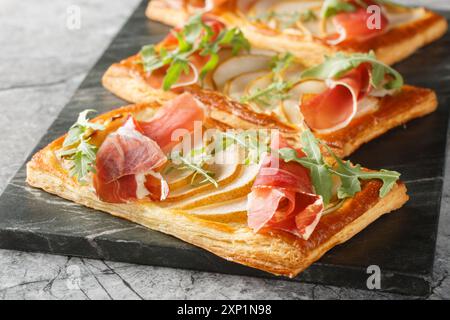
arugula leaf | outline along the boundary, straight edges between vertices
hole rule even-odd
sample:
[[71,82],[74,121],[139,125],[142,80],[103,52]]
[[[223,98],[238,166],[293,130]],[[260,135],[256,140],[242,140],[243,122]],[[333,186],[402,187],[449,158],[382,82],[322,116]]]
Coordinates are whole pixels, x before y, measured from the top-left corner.
[[97,130],[103,130],[104,126],[100,124],[91,122],[87,119],[87,115],[92,112],[96,111],[92,109],[88,109],[79,113],[77,120],[70,128],[63,143],[63,147],[67,147],[73,145],[83,139],[84,134],[90,129],[94,131]]
[[288,52],[275,56],[272,60],[271,64],[272,76],[272,82],[265,88],[259,88],[247,95],[241,97],[240,102],[245,103],[254,102],[261,106],[268,108],[274,106],[279,102],[289,98],[290,96],[288,92],[292,87],[294,83],[289,81],[284,81],[282,77],[282,72],[288,68],[294,60],[294,56]]
[[[294,161],[309,169],[315,193],[322,197],[325,205],[329,204],[332,198],[333,192],[333,176],[337,176],[341,182],[337,195],[339,199],[343,199],[354,196],[357,192],[361,191],[361,180],[379,179],[382,180],[383,184],[379,191],[380,198],[386,196],[391,190],[401,175],[397,172],[383,169],[375,172],[367,171],[363,170],[360,165],[353,165],[348,161],[345,162],[336,156],[328,146],[315,137],[310,130],[305,130],[301,135],[301,140],[302,150],[306,156],[300,158],[296,150],[288,147],[279,149],[278,153],[281,159],[286,162]],[[221,148],[228,148],[232,143],[236,143],[246,150],[249,150],[249,155],[253,156],[253,161],[259,161],[262,154],[272,152],[267,139],[260,140],[256,139],[256,135],[249,135],[247,131],[239,134],[227,132],[220,132],[220,138],[215,141],[223,144]],[[319,145],[322,144],[327,148],[330,155],[336,158],[337,168],[332,168],[324,159]]]
[[167,70],[166,75],[163,80],[163,90],[167,91],[168,90],[177,82],[182,72],[183,72],[188,75],[190,68],[189,63],[188,61],[181,58],[177,58],[175,59],[174,59],[170,66]]
[[211,42],[209,37],[205,38],[200,45],[200,55],[205,56],[209,55],[210,57],[207,63],[203,67],[200,72],[201,79],[204,79],[207,73],[211,71],[216,67],[219,62],[219,57],[218,53],[222,45],[223,46],[231,46],[233,55],[237,54],[242,50],[250,51],[250,45],[248,41],[240,30],[236,28],[232,29],[226,30],[220,33],[215,41]]
[[335,79],[339,78],[349,71],[357,67],[362,63],[370,63],[372,67],[371,74],[371,83],[375,88],[379,88],[383,85],[386,75],[388,75],[392,78],[384,85],[384,89],[398,89],[402,87],[404,82],[401,74],[389,66],[377,60],[374,53],[372,51],[367,54],[358,53],[347,55],[340,53],[330,57],[327,57],[323,63],[302,72],[301,77],[303,78],[326,79]]
[[209,155],[205,154],[205,148],[200,148],[191,150],[190,157],[186,157],[180,154],[182,152],[178,152],[171,155],[172,164],[175,165],[176,162],[180,163],[175,167],[180,170],[192,170],[194,173],[191,179],[191,184],[194,185],[198,176],[202,176],[204,178],[199,183],[203,183],[208,182],[212,184],[217,188],[219,187],[218,183],[213,177],[215,173],[204,169],[203,167],[206,161],[209,157]]
[[315,13],[310,9],[308,9],[300,13],[300,20],[303,22],[307,22],[317,20],[317,17]]
[[189,60],[192,55],[197,54],[204,56],[210,56],[209,60],[199,71],[202,81],[207,73],[215,68],[219,61],[218,53],[222,46],[227,46],[231,47],[233,55],[242,50],[250,50],[250,44],[241,31],[237,28],[222,30],[217,37],[213,40],[214,34],[212,28],[205,24],[202,20],[201,13],[192,17],[184,26],[180,31],[172,31],[178,42],[177,48],[167,48],[150,45],[144,46],[140,51],[140,62],[143,66],[145,72],[151,72],[164,66],[168,66],[166,74],[163,80],[163,90],[168,91],[178,81],[182,73],[189,73]]
[[291,13],[289,12],[280,12],[272,11],[264,12],[253,17],[251,17],[251,20],[265,23],[269,23],[271,20],[275,20],[279,25],[280,29],[285,29],[293,27],[297,24],[298,21],[307,22],[318,19],[316,15],[311,9],[307,9],[307,10],[299,12],[300,11],[295,11]]
[[185,25],[179,33],[181,36],[179,37],[183,40],[182,41],[187,43],[191,45],[192,44],[199,38],[203,30],[207,30],[206,35],[210,35],[212,32],[209,27],[206,26],[202,21],[201,15],[194,15]]
[[325,206],[331,201],[333,183],[330,168],[324,160],[320,150],[317,138],[308,130],[306,130],[301,134],[302,150],[306,155],[306,157],[299,158],[295,150],[290,148],[283,148],[278,151],[282,159],[287,162],[294,161],[299,163],[310,170],[311,178],[316,194],[322,196]]
[[241,50],[249,51],[250,49],[250,44],[248,40],[247,40],[241,30],[237,28],[231,28],[233,29],[222,31],[223,32],[219,35],[217,43],[220,45],[230,45],[232,49],[232,54],[234,55],[238,54]]
[[308,129],[302,133],[301,139],[303,151],[307,157],[298,158],[296,150],[289,148],[284,148],[279,150],[280,157],[285,161],[294,161],[299,163],[310,170],[312,182],[316,193],[322,196],[325,204],[328,204],[331,198],[333,183],[332,176],[335,175],[339,177],[341,182],[337,195],[339,199],[343,199],[354,196],[357,192],[361,191],[361,180],[366,180],[377,179],[382,180],[383,184],[379,191],[380,198],[386,196],[391,190],[400,176],[400,173],[383,169],[376,172],[372,172],[363,170],[360,165],[352,165],[349,160],[345,162],[336,156],[329,147],[324,144],[337,163],[337,169],[331,168],[324,160],[320,150],[319,143],[321,143]]
[[142,64],[145,72],[150,72],[159,68],[163,66],[163,61],[160,60],[157,55],[156,50],[154,45],[145,45],[140,51],[140,55]]
[[282,101],[289,98],[290,95],[286,92],[291,88],[293,84],[282,80],[276,80],[269,85],[265,88],[261,89],[259,88],[253,92],[248,95],[240,97],[240,102],[245,103],[254,102],[261,106],[268,108],[274,106],[276,106],[276,102]]
[[219,61],[219,55],[216,53],[211,53],[210,56],[209,60],[207,62],[202,68],[200,72],[200,78],[203,80],[208,73],[209,72],[213,70],[217,65]]
[[267,135],[265,131],[261,130],[249,130],[238,133],[230,132],[218,132],[216,139],[216,143],[222,144],[217,147],[218,150],[223,150],[234,144],[236,144],[241,147],[246,151],[245,164],[259,164],[262,154],[270,152],[269,143],[269,135]]
[[98,149],[96,146],[92,145],[87,141],[81,140],[78,146],[75,150],[75,153],[70,157],[73,163],[70,169],[70,176],[74,176],[78,178],[79,182],[83,180],[89,172],[95,173],[95,166],[96,154]]
[[89,143],[89,135],[96,131],[104,130],[105,128],[102,124],[90,122],[87,116],[90,112],[94,112],[96,110],[87,109],[80,113],[76,122],[72,125],[67,134],[63,143],[63,148],[58,151],[57,155],[73,162],[70,169],[70,176],[74,176],[77,177],[78,181],[83,181],[89,172],[95,172],[95,164],[97,147]]
[[324,20],[325,19],[329,18],[341,12],[354,12],[357,8],[352,4],[344,0],[325,0],[322,6],[321,11],[321,16]]
[[337,169],[332,171],[340,177],[342,183],[338,191],[338,197],[341,199],[348,197],[352,197],[361,190],[360,180],[381,179],[384,185],[380,188],[379,194],[381,198],[387,195],[400,177],[400,173],[383,169],[377,172],[370,172],[362,170],[360,165],[353,165],[348,161],[345,162],[335,156],[338,165]]
[[271,67],[272,73],[274,74],[274,78],[280,75],[282,71],[286,69],[291,65],[294,60],[294,55],[289,52],[285,52],[287,53],[276,55],[272,60]]

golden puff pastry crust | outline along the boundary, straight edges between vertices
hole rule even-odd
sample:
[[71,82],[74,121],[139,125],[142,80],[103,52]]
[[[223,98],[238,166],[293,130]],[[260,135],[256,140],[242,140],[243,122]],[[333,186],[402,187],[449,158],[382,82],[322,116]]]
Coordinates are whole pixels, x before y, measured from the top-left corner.
[[[426,115],[436,110],[438,104],[436,95],[433,90],[405,85],[399,93],[381,98],[378,109],[373,112],[354,119],[351,123],[344,128],[331,133],[318,135],[323,140],[330,145],[338,156],[343,157],[350,155],[362,145],[390,130],[409,121]],[[129,62],[132,57],[110,66],[103,76],[102,81],[104,87],[116,95],[129,102],[138,103],[161,101],[172,98],[176,93],[166,92],[152,88],[136,65]],[[231,102],[219,93],[191,87],[186,89],[192,93],[200,100],[209,106],[214,106],[214,111],[210,117],[220,122],[228,121],[233,126],[233,115],[238,114],[241,118],[240,123],[244,128],[259,125],[264,127],[274,124],[283,131],[290,131],[291,135],[295,135],[295,129],[281,122],[274,117],[247,111],[244,115],[242,111],[243,105]],[[247,123],[241,122],[245,118]]]
[[[322,217],[312,236],[306,241],[282,232],[273,232],[265,234],[257,234],[247,227],[245,220],[226,222],[213,221],[196,216],[184,211],[164,208],[156,203],[141,200],[124,204],[113,204],[100,201],[90,185],[80,185],[76,180],[70,177],[55,155],[55,151],[61,147],[64,137],[60,137],[35,154],[27,166],[27,181],[30,185],[83,205],[106,212],[118,217],[129,220],[147,227],[173,236],[209,251],[225,259],[275,274],[293,277],[317,260],[334,246],[346,241],[384,214],[399,208],[408,200],[405,185],[399,181],[385,198],[378,198],[381,182],[373,180],[363,183],[362,191],[356,194],[354,198],[349,199],[337,210]],[[147,109],[151,112],[159,106],[157,103],[126,106],[96,117],[93,121],[102,121],[108,119],[123,119],[129,114],[145,113]],[[105,134],[92,138],[100,144]]]
[[[305,66],[312,66],[322,62],[325,55],[331,55],[338,51],[351,53],[356,52],[367,52],[373,50],[379,60],[390,65],[405,59],[420,48],[436,40],[445,34],[449,26],[445,18],[429,10],[422,8],[414,8],[415,12],[420,15],[420,18],[397,26],[381,35],[362,42],[348,42],[344,44],[333,46],[318,38],[294,34],[287,34],[252,23],[241,14],[237,14],[232,10],[220,10],[218,14],[223,22],[230,27],[239,27],[250,42],[254,47],[282,52],[288,51],[294,54]],[[173,26],[180,26],[189,18],[189,13],[181,8],[175,9],[167,4],[165,0],[152,0],[146,10],[147,18]]]

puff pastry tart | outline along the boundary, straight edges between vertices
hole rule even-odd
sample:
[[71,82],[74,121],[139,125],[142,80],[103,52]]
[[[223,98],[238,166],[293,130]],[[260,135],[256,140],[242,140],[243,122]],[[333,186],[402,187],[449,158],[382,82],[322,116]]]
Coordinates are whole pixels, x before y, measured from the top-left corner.
[[222,0],[187,0],[152,0],[149,4],[145,14],[151,19],[175,26],[180,26],[191,16],[200,12],[205,12],[216,15],[229,27],[237,26],[241,28],[245,35],[255,47],[281,51],[289,51],[296,55],[304,64],[309,65],[320,63],[326,55],[330,55],[338,51],[367,53],[372,49],[382,62],[392,64],[407,57],[423,46],[434,41],[443,35],[448,27],[445,18],[425,8],[411,8],[395,4],[389,1],[373,0]]
[[[89,110],[82,112],[67,134],[54,141],[37,153],[27,165],[27,183],[73,201],[140,224],[149,228],[172,235],[226,259],[275,274],[293,277],[306,268],[334,246],[346,241],[382,215],[402,206],[408,200],[405,185],[398,180],[399,173],[387,170],[371,171],[341,160],[329,151],[330,158],[322,156],[321,149],[326,147],[308,130],[304,130],[299,137],[290,135],[290,130],[279,131],[269,130],[270,126],[261,126],[258,116],[251,117],[252,111],[243,106],[241,115],[234,115],[234,127],[213,117],[215,110],[232,114],[232,110],[201,102],[188,92],[162,104],[156,102],[132,105],[114,110],[91,120],[87,118]],[[249,128],[244,131],[237,128]]]
[[253,111],[252,117],[257,117],[261,123],[278,123],[295,130],[308,127],[320,138],[328,143],[340,157],[348,155],[360,146],[385,132],[410,120],[428,114],[437,108],[436,95],[432,90],[404,85],[402,77],[398,72],[377,59],[373,52],[365,54],[356,53],[352,54],[336,53],[320,64],[308,68],[291,54],[253,48],[240,30],[236,28],[228,28],[215,17],[203,14],[194,16],[183,27],[175,28],[160,44],[144,46],[139,53],[111,66],[104,75],[102,80],[104,87],[127,101],[138,103],[169,99],[183,92],[190,92],[205,104],[229,99],[232,103],[216,103],[220,106],[226,105],[233,115],[239,115],[243,106]]

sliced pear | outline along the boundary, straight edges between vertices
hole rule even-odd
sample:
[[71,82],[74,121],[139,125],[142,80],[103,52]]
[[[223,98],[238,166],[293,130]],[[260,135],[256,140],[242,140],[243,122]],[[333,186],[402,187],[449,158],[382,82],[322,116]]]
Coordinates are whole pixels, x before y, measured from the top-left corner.
[[[245,95],[252,95],[261,90],[263,90],[269,86],[273,81],[271,72],[264,75],[255,79],[249,83],[245,89]],[[273,105],[267,106],[258,104],[257,101],[250,101],[249,104],[255,112],[269,114],[274,114],[278,117],[283,121],[286,120],[284,116],[280,110],[278,106],[279,103],[275,101]]]
[[273,11],[277,13],[287,14],[291,14],[297,12],[303,12],[309,9],[320,8],[322,5],[322,1],[303,1],[294,0],[290,1],[276,1],[276,4],[268,8],[268,11]]
[[229,96],[233,100],[239,101],[241,97],[245,95],[245,89],[248,84],[254,80],[268,73],[270,71],[268,70],[264,71],[259,71],[242,74],[234,78],[227,82],[225,86],[223,91],[225,95]]
[[276,55],[278,54],[278,53],[272,50],[256,48],[251,48],[250,50],[250,54],[253,55],[259,55],[268,56],[272,58]]
[[326,90],[327,88],[326,84],[324,81],[320,80],[314,80],[306,79],[301,81],[300,81],[295,85],[292,87],[289,93],[293,95],[294,96],[298,97],[298,100],[304,94],[319,94]]
[[273,0],[258,0],[249,10],[249,15],[254,16],[256,16],[269,12],[270,8],[273,6],[274,2]]
[[[169,186],[169,190],[173,190],[184,187],[190,184],[191,178],[194,172],[191,170],[185,170],[187,169],[179,170],[174,168],[167,172],[163,173],[164,178],[167,182]],[[182,141],[173,147],[172,151],[178,150],[182,150],[184,143],[190,142],[191,145],[190,148],[201,148],[204,142],[204,141],[195,138],[193,134],[191,134],[184,137]]]
[[187,211],[189,213],[203,219],[208,220],[227,223],[230,222],[245,222],[247,218],[247,196],[223,202],[216,204],[194,208]]
[[194,171],[190,170],[179,170],[175,169],[170,171],[166,174],[164,174],[164,178],[165,178],[169,186],[169,190],[175,190],[175,189],[183,187],[189,184]]
[[[206,166],[205,169],[214,173],[213,179],[214,178],[219,186],[224,186],[236,179],[240,172],[240,157],[238,145],[233,145],[226,149],[217,153],[212,164]],[[192,185],[189,183],[181,188],[174,189],[176,190],[171,189],[166,201],[178,201],[200,193],[206,190],[211,190],[217,187],[210,183],[206,183],[199,185]],[[191,176],[189,181],[190,182],[192,177]]]
[[224,186],[221,186],[217,189],[210,191],[203,192],[199,194],[194,195],[190,198],[179,201],[168,203],[165,207],[176,209],[183,209],[185,210],[213,204],[243,197],[247,195],[251,190],[254,180],[259,171],[259,165],[252,164],[252,165],[241,166],[240,172],[237,178],[232,182]]
[[292,99],[288,99],[281,102],[280,107],[281,111],[282,111],[284,116],[289,123],[292,124],[297,127],[301,126],[303,122],[303,117],[300,111],[299,102]]
[[371,96],[368,96],[357,102],[357,111],[354,117],[355,118],[361,117],[362,116],[376,111],[379,107],[379,99]]
[[267,88],[272,82],[272,77],[271,73],[266,73],[262,75],[253,80],[254,81],[249,82],[245,88],[245,94],[247,95],[251,95],[255,93],[259,90],[261,90]]
[[294,62],[282,72],[282,76],[283,80],[293,83],[298,82],[300,78],[301,72],[305,69],[301,64],[297,63]]
[[236,56],[230,58],[219,65],[213,74],[213,79],[217,89],[222,90],[226,83],[226,82],[239,75],[246,73],[258,71],[266,69],[270,66],[271,61],[271,57],[262,55],[242,55]]
[[408,23],[418,19],[422,17],[424,13],[423,10],[419,9],[414,9],[416,10],[397,11],[395,12],[391,10],[386,11],[386,15],[389,21],[389,25],[388,28],[391,29],[398,26],[402,24]]

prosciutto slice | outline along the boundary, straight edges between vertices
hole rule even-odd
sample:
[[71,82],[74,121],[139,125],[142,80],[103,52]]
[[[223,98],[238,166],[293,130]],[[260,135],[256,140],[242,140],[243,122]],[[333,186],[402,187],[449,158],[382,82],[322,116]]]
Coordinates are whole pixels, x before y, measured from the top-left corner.
[[156,179],[152,180],[152,188],[146,188],[142,186],[147,182],[146,176],[148,173],[152,177],[159,174],[156,171],[166,163],[167,159],[165,155],[155,141],[144,135],[142,130],[134,119],[130,117],[123,126],[113,133],[108,136],[98,150],[96,161],[96,173],[93,177],[94,187],[98,196],[102,201],[116,203],[121,203],[130,200],[143,198],[148,195],[150,198],[159,200],[164,199],[167,195],[168,188],[162,179]]
[[[267,156],[263,162],[260,171],[248,196],[248,226],[256,232],[265,231],[274,229],[288,232],[305,240],[309,238],[320,219],[324,207],[322,198],[314,193],[309,174],[309,170],[297,163],[291,162],[287,163],[272,154]],[[281,142],[279,148],[286,147],[287,143]],[[300,157],[305,156],[299,149],[297,152]],[[275,149],[274,144],[271,149]]]
[[350,71],[342,77],[336,80],[327,80],[329,88],[322,93],[302,103],[300,107],[305,121],[310,128],[319,133],[329,133],[341,129],[349,124],[357,112],[358,101],[364,98],[369,92],[371,87],[370,78],[370,70],[371,66],[367,63],[363,63],[356,68]]
[[[375,17],[376,13],[368,12],[367,8],[358,7],[358,9],[353,12],[341,12],[333,17],[333,23],[338,33],[338,34],[329,39],[328,43],[335,45],[348,40],[363,41],[379,35],[385,32],[388,26],[389,22],[387,18],[380,9],[380,17]],[[373,5],[377,5],[374,1],[366,0],[365,2],[368,6]],[[376,19],[379,19],[379,28],[374,26]]]
[[144,135],[150,138],[158,144],[164,152],[168,152],[174,145],[178,143],[182,133],[188,134],[195,130],[196,120],[200,126],[204,118],[204,111],[200,103],[196,101],[190,93],[183,93],[167,103],[167,104],[160,109],[150,121],[146,122],[140,122],[139,125],[142,128]]

